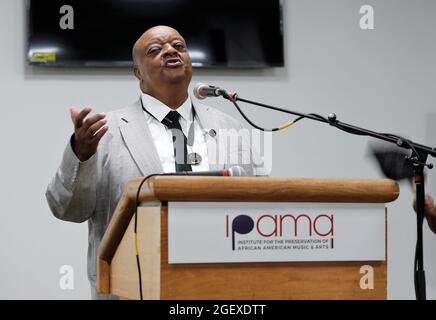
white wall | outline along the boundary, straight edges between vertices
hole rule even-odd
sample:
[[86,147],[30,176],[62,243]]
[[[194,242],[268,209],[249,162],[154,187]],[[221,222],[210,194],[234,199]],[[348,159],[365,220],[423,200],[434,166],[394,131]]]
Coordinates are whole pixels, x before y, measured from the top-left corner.
[[[241,96],[301,111],[325,114],[335,112],[341,120],[372,129],[407,135],[420,142],[436,145],[436,132],[431,126],[436,120],[433,94],[436,90],[436,44],[434,40],[436,3],[432,0],[284,0],[284,20],[286,47],[286,67],[261,71],[196,71],[193,82],[202,81],[238,91]],[[56,169],[72,129],[68,113],[68,106],[92,106],[98,111],[105,111],[125,106],[136,99],[139,93],[137,84],[129,70],[95,69],[43,69],[28,67],[25,62],[25,13],[23,1],[1,0],[0,5],[0,55],[1,113],[0,138],[2,150],[0,172],[1,217],[0,230],[0,299],[77,299],[90,298],[86,270],[87,226],[58,221],[51,216],[44,197],[46,185]],[[305,121],[274,136],[273,175],[295,177],[332,177],[377,178],[380,173],[367,156],[367,139],[348,135],[320,123]],[[415,219],[410,207],[412,197],[407,185],[401,184],[401,197],[389,207],[389,297],[393,299],[413,299],[413,261],[415,234]],[[429,298],[436,298],[436,237],[426,227],[425,242],[426,264]],[[359,7],[369,3],[375,7],[375,31],[362,31],[359,27]],[[59,267],[64,264],[73,265],[75,272],[75,291],[62,291],[59,287]],[[284,122],[282,116],[251,108],[249,113],[259,124],[270,125]],[[240,118],[227,102],[214,100],[209,103]],[[430,178],[434,190],[436,173],[433,169]]]

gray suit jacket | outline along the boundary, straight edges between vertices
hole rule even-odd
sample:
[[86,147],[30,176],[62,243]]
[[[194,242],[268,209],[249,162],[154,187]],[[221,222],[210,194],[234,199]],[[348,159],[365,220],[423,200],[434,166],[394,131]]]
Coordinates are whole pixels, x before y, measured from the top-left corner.
[[[88,221],[89,232],[88,261],[88,276],[92,286],[95,287],[96,277],[96,257],[98,247],[127,181],[134,177],[146,176],[152,173],[162,173],[163,169],[155,145],[150,132],[139,100],[129,107],[108,113],[106,118],[109,129],[100,142],[97,153],[85,162],[78,160],[71,147],[70,142],[66,147],[61,164],[54,177],[48,186],[46,196],[49,206],[55,217],[65,221],[80,222]],[[252,157],[258,156],[252,153],[249,143],[246,139],[238,139],[237,143],[229,146],[220,142],[221,129],[242,129],[241,124],[229,116],[215,109],[194,103],[196,114],[202,128],[207,132],[211,129],[215,129],[217,136],[205,135],[208,148],[208,154],[211,170],[217,170],[237,165],[242,166],[250,176],[257,173]],[[240,159],[245,157],[250,159],[249,163],[242,164],[234,162],[235,157]],[[214,164],[213,158],[217,159],[219,163]]]

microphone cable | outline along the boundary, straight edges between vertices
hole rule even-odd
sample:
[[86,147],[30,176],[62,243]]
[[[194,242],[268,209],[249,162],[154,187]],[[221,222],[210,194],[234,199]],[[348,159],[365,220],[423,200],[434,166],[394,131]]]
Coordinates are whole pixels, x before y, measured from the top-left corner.
[[250,120],[241,109],[234,98],[229,95],[227,95],[227,99],[232,102],[244,119],[252,126],[257,129],[261,131],[270,132],[274,132],[278,131],[283,130],[293,125],[304,118],[303,116],[300,116],[293,120],[291,120],[281,126],[269,129],[270,128],[264,128],[257,125]]
[[[308,117],[308,116],[313,117],[310,119],[316,120],[327,123],[341,130],[357,135],[367,135],[351,128],[343,126],[335,121],[318,114],[312,113],[305,115],[300,115],[295,119],[288,122],[278,127],[270,129],[261,127],[252,122],[245,114],[237,103],[236,101],[239,100],[262,107],[270,109],[281,112],[287,112],[287,110],[282,109],[248,100],[238,98],[237,94],[231,93],[227,93],[223,96],[226,99],[233,103],[233,104],[245,120],[252,126],[257,129],[261,131],[270,132],[274,132],[282,130],[287,128],[293,125],[297,122]],[[406,139],[402,139],[403,141]]]
[[143,300],[142,279],[141,266],[139,257],[138,242],[137,228],[138,214],[138,208],[140,204],[139,201],[139,195],[142,187],[146,180],[154,176],[162,176],[167,174],[161,174],[155,173],[149,175],[142,179],[142,180],[139,185],[136,195],[135,203],[134,222],[134,251],[136,259],[138,276],[139,284],[139,292],[140,300]]

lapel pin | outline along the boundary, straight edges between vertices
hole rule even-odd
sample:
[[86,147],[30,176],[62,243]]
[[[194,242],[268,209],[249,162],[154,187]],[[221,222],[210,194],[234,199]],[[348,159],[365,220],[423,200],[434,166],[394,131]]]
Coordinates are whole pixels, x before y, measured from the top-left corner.
[[216,135],[216,131],[214,129],[210,129],[212,130],[209,130],[209,134],[211,137],[215,137]]
[[194,152],[190,153],[189,153],[187,157],[188,164],[195,165],[200,165],[202,160],[202,158],[198,153]]

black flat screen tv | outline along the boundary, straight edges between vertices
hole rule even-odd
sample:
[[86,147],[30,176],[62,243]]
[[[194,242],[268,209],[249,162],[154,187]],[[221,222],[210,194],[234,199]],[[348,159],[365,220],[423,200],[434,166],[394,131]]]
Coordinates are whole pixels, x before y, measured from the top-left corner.
[[215,68],[257,68],[280,67],[284,65],[281,0],[242,1],[228,0],[210,1],[194,0],[28,0],[28,38],[27,55],[29,63],[46,66],[79,67],[132,67],[132,46],[142,33],[151,26],[160,25],[168,25],[177,29],[186,40],[194,67]]

